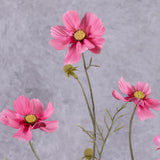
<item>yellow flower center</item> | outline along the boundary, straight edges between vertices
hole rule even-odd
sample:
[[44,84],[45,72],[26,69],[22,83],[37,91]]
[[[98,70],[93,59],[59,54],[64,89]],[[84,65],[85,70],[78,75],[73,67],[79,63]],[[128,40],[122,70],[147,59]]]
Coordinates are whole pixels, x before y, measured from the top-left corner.
[[83,30],[79,30],[74,33],[74,38],[78,41],[82,41],[85,37],[86,36],[84,31]]
[[145,98],[145,94],[141,91],[135,91],[134,93],[134,97],[141,99],[144,99]]
[[25,117],[25,121],[30,124],[34,124],[37,120],[37,117],[34,115],[26,115]]

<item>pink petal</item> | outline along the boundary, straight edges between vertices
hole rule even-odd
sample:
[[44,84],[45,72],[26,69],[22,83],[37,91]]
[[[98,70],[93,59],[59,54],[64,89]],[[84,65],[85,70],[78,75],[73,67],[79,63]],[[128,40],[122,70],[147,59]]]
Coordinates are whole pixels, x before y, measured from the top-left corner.
[[134,91],[134,88],[127,82],[123,79],[123,77],[121,77],[121,79],[119,81],[119,87],[122,93],[123,92],[124,94],[131,95],[132,95]]
[[28,126],[24,126],[20,128],[17,133],[14,134],[13,137],[16,138],[26,141],[30,141],[32,137],[31,126],[27,127]]
[[91,13],[86,13],[81,22],[80,27],[82,29],[86,31],[91,36],[95,37],[96,36],[101,36],[105,33],[105,29],[102,22],[101,21],[96,15],[90,12]]
[[85,39],[83,41],[83,45],[85,45],[88,49],[92,49],[95,48],[95,45],[90,42],[89,40]]
[[123,97],[115,90],[113,90],[112,95],[113,97],[119,100],[121,100],[125,102],[129,101],[127,100]]
[[40,101],[39,99],[32,99],[31,102],[32,114],[36,114],[44,112],[43,111],[43,105]]
[[69,11],[64,14],[63,15],[63,22],[66,28],[69,30],[75,32],[73,31],[78,30],[80,23],[80,17],[77,11],[73,10],[74,11]]
[[97,19],[96,20],[90,29],[89,34],[90,32],[90,37],[94,37],[93,38],[97,36],[101,36],[105,33],[105,29],[103,25],[103,24],[99,18]]
[[135,86],[135,90],[141,91],[146,95],[150,95],[151,93],[151,89],[149,85],[145,82],[137,82]]
[[101,48],[102,48],[105,41],[105,39],[100,37],[101,38],[95,38],[93,39],[89,38],[89,41],[96,47],[92,49],[89,50],[92,52],[96,54],[100,53],[101,52]]
[[76,44],[76,52],[79,53],[83,53],[87,50],[95,47],[91,42],[86,39],[84,39],[83,42],[79,42],[79,40]]
[[52,115],[54,111],[54,106],[53,108],[52,102],[49,102],[49,103],[45,111],[40,115],[39,116],[40,119],[43,120],[47,119]]
[[64,64],[71,64],[76,63],[80,60],[81,56],[81,53],[77,52],[76,48],[76,44],[72,44],[69,48],[66,55],[64,60]]
[[137,105],[145,106],[144,105],[144,100],[134,97],[133,97],[131,101]]
[[31,113],[32,109],[30,104],[30,100],[26,97],[25,96],[21,96],[19,97],[15,100],[13,105],[16,112],[20,114],[25,116],[26,115]]
[[136,112],[137,110],[137,114],[140,120],[144,121],[144,120],[155,117],[154,113],[153,115],[152,113],[149,109],[148,107],[145,107],[138,105],[137,108]]
[[85,52],[88,48],[80,42],[78,41],[76,44],[76,51],[77,53],[81,53]]
[[160,146],[160,136],[156,136],[153,141],[159,148]]
[[64,39],[68,37],[68,36],[72,36],[72,34],[69,34],[71,33],[67,31],[66,27],[62,26],[53,26],[55,27],[51,27],[51,34],[55,39],[59,38],[57,39]]
[[70,41],[68,40],[56,39],[52,39],[50,40],[50,44],[53,48],[54,46],[54,49],[59,50],[63,50],[64,49],[69,45]]
[[85,52],[87,50],[88,50],[87,46],[86,45],[81,43],[81,42],[78,41],[76,44],[76,52],[81,54]]
[[86,13],[83,18],[81,22],[80,27],[83,31],[84,29],[88,34],[90,30],[90,29],[94,24],[95,26],[95,23],[98,18],[96,15],[90,12],[91,13]]
[[17,113],[11,110],[5,109],[1,112],[0,122],[1,122],[5,125],[10,126],[17,129],[20,128],[20,127],[24,121],[24,118],[22,117]]
[[54,121],[44,121],[40,122],[44,124],[43,125],[42,124],[40,128],[42,131],[49,132],[55,132],[58,128],[58,124],[60,123],[56,120],[52,120]]
[[32,127],[32,129],[37,129],[41,127],[45,127],[46,126],[44,122],[43,124],[43,121],[39,120],[41,121],[37,121]]
[[150,98],[146,98],[145,101],[145,105],[146,105],[150,108],[151,108],[155,110],[160,110],[160,100],[158,100]]

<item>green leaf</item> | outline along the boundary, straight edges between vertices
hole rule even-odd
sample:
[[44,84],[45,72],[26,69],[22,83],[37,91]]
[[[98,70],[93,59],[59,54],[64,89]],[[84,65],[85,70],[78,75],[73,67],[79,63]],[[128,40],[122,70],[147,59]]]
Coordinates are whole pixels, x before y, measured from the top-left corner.
[[120,123],[114,128],[116,129],[122,124]]
[[112,117],[108,109],[107,108],[105,109],[109,116],[112,122],[113,117],[112,119]]
[[121,118],[129,114],[127,113],[125,114],[121,114],[123,115],[118,116],[114,122],[116,122]]
[[114,132],[116,132],[125,127],[124,125],[114,130]]
[[109,130],[109,128],[108,124],[106,120],[106,112],[104,115],[104,122],[106,126],[107,130]]
[[91,65],[92,61],[92,56],[90,59],[89,65]]
[[101,131],[96,121],[97,130],[98,128],[99,135],[104,142],[103,131],[104,130]]
[[100,65],[90,65],[96,67],[100,67]]
[[94,136],[90,135],[90,132],[92,131],[88,131],[84,129],[84,128],[79,125],[76,125],[81,128],[83,132],[84,132],[93,140],[94,140]]

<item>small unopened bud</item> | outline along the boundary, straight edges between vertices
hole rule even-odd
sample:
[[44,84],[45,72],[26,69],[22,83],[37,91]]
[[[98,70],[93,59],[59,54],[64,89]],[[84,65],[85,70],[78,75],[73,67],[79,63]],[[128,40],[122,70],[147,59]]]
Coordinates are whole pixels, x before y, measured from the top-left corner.
[[91,159],[93,156],[93,150],[90,148],[86,148],[84,152],[84,156],[86,159],[87,160],[91,160]]
[[77,71],[77,67],[74,67],[70,64],[67,65],[64,65],[63,69],[66,74],[66,75],[69,79],[70,76],[72,76],[76,79],[79,77],[73,72],[76,71]]

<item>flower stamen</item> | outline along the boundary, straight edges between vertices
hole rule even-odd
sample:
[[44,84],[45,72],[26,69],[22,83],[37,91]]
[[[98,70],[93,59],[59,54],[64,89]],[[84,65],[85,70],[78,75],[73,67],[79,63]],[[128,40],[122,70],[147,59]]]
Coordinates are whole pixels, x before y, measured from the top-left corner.
[[34,115],[26,115],[25,117],[25,121],[30,124],[34,124],[37,120],[37,117]]
[[84,31],[83,30],[79,30],[74,33],[74,37],[77,41],[81,41],[85,39],[86,35]]
[[145,94],[141,91],[135,91],[134,93],[134,97],[141,99],[144,99],[145,98]]

